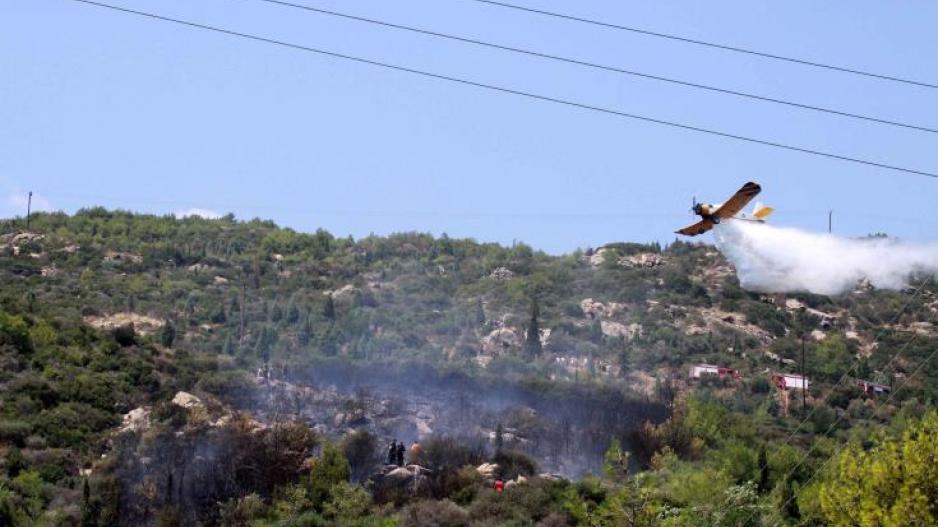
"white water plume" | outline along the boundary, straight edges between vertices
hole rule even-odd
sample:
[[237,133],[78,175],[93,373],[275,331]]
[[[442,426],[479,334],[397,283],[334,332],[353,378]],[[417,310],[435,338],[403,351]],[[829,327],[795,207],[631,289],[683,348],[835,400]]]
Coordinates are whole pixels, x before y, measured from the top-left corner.
[[714,229],[717,248],[735,265],[742,288],[764,292],[809,292],[834,296],[849,290],[865,279],[877,288],[900,289],[907,286],[912,274],[938,274],[938,244],[917,244],[902,242],[887,238],[872,238],[854,239],[742,221],[726,221]]

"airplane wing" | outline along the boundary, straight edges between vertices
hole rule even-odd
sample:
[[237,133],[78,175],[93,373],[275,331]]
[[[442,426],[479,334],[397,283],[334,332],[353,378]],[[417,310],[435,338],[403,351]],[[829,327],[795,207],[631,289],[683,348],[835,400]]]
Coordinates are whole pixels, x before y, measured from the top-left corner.
[[757,183],[751,182],[747,182],[740,190],[718,208],[712,215],[718,218],[731,218],[735,216],[761,191],[761,187]]
[[712,220],[706,219],[699,221],[699,222],[676,231],[676,233],[688,236],[695,236],[706,232],[713,228],[714,224]]

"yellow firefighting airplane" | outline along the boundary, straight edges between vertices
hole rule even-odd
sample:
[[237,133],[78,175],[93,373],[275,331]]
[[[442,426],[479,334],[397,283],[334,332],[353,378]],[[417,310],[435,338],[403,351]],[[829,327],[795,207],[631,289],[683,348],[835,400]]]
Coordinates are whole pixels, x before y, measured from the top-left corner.
[[691,236],[695,236],[707,232],[724,219],[734,219],[747,221],[764,222],[765,218],[775,210],[757,203],[751,217],[744,214],[737,216],[742,210],[761,190],[761,186],[753,182],[748,182],[724,203],[715,205],[703,203],[697,203],[695,197],[691,211],[702,217],[701,221],[676,231],[676,233]]

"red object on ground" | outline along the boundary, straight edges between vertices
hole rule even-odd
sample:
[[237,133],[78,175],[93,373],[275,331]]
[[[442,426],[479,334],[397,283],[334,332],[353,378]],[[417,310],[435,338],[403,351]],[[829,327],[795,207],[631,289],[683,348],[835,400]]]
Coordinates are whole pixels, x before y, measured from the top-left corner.
[[501,493],[503,492],[504,488],[504,482],[500,479],[495,481],[494,487],[496,492],[500,494]]

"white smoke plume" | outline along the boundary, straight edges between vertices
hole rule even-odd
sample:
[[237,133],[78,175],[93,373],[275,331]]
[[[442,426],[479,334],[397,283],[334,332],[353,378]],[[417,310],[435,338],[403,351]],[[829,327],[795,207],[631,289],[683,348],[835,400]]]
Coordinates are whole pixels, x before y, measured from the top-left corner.
[[910,244],[886,238],[854,239],[742,221],[726,221],[714,229],[717,248],[735,265],[742,288],[763,292],[808,292],[827,295],[835,295],[848,291],[860,281],[867,278],[874,287],[886,289],[900,289],[908,285],[908,280],[912,274],[938,274],[938,244]]

